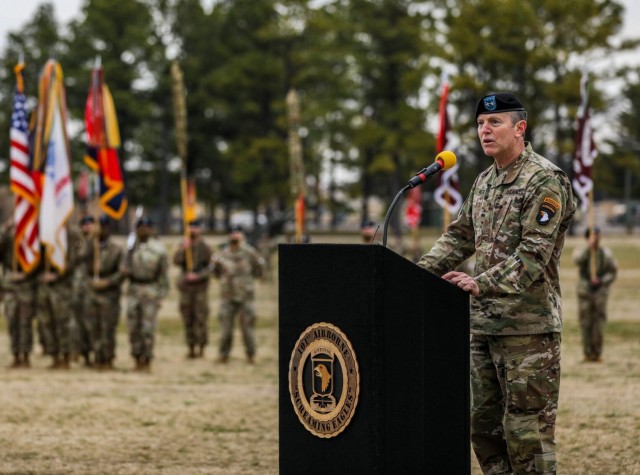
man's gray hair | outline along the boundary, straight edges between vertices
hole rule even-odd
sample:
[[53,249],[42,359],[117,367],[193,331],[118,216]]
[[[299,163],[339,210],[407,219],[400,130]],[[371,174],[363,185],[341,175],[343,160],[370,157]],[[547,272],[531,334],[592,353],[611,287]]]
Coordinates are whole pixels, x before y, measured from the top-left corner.
[[513,111],[511,112],[512,122],[514,125],[518,122],[522,120],[527,121],[528,116],[526,111]]

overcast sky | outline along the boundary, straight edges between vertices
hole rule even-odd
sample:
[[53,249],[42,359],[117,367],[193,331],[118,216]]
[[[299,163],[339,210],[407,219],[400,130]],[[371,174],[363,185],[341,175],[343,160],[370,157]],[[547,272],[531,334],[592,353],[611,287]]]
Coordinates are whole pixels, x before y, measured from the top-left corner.
[[[6,35],[11,31],[16,31],[29,20],[36,10],[39,5],[45,2],[45,0],[12,0],[8,2],[5,0],[0,11],[0,48],[4,48]],[[640,24],[640,0],[618,0],[624,5],[626,10],[625,19],[622,35],[626,37],[630,37],[638,34],[638,24]],[[78,14],[83,0],[54,0],[56,18],[59,23],[64,25],[71,19]],[[210,4],[212,0],[205,0],[205,4]],[[638,57],[640,63],[640,51]],[[9,3],[10,7],[5,4]]]

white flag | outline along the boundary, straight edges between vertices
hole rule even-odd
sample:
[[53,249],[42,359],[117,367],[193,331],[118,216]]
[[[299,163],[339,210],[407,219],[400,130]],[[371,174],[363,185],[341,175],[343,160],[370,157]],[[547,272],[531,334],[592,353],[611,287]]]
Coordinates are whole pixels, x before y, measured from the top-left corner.
[[67,251],[68,245],[66,224],[72,213],[74,208],[72,183],[70,175],[70,159],[63,126],[65,127],[59,105],[55,104],[53,109],[51,131],[45,164],[45,173],[39,217],[40,236],[41,242],[46,246],[46,255],[51,265],[61,273],[65,271],[67,266]]

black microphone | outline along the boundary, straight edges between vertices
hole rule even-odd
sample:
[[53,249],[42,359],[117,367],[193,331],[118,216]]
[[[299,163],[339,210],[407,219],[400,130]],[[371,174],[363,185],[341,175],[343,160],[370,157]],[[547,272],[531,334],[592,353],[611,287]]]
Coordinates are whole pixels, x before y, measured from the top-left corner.
[[434,163],[419,171],[414,177],[409,180],[408,184],[411,189],[427,181],[432,176],[442,170],[446,170],[451,168],[456,165],[457,160],[456,155],[450,151],[441,151],[436,157]]

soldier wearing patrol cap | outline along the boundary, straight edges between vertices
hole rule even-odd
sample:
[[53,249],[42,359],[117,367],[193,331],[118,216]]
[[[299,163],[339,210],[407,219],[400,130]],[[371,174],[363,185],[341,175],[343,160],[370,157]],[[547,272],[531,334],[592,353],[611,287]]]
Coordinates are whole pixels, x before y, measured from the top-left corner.
[[[521,101],[512,92],[490,93],[479,100],[476,109],[477,132],[485,155],[493,158],[493,164],[478,176],[457,218],[418,264],[471,294],[471,377],[472,381],[471,442],[483,473],[556,473],[555,424],[559,391],[560,365],[561,302],[558,269],[565,233],[574,215],[575,205],[571,184],[564,172],[533,150],[531,144],[524,140],[528,116]],[[452,270],[474,254],[477,258],[473,275]]]
[[9,334],[10,348],[13,355],[13,359],[8,368],[27,368],[31,366],[30,357],[33,347],[33,323],[36,317],[37,291],[37,273],[34,269],[30,269],[26,272],[22,270],[17,258],[14,246],[15,226],[12,218],[0,227],[0,265],[2,269],[1,284],[4,295],[4,311],[7,322],[7,329]]
[[[586,229],[585,236],[589,245],[583,248],[578,247],[574,252],[573,257],[574,262],[578,267],[579,276],[577,285],[578,307],[583,346],[584,362],[601,362],[604,337],[604,329],[607,318],[607,304],[610,292],[610,287],[617,275],[617,263],[610,248],[600,245],[601,230],[595,226],[592,234],[590,229]],[[592,264],[594,268],[592,276]]]
[[135,361],[135,371],[150,372],[154,346],[157,317],[162,301],[166,296],[169,288],[167,271],[168,263],[166,249],[160,241],[152,236],[153,222],[147,217],[141,217],[136,224],[136,240],[132,247],[127,253],[123,274],[129,281],[127,296],[127,321],[132,355]]
[[98,239],[97,246],[93,245],[89,250],[86,262],[86,271],[88,276],[86,313],[88,318],[92,323],[92,345],[95,357],[94,366],[99,370],[114,369],[113,363],[115,358],[116,332],[121,308],[120,304],[121,290],[123,279],[122,270],[125,258],[125,254],[122,247],[111,239],[111,224],[108,217],[103,215],[99,219]]
[[364,244],[372,244],[376,233],[376,225],[372,220],[367,220],[362,223],[361,228],[361,234],[362,240]]
[[[208,294],[210,271],[209,265],[212,257],[212,250],[202,237],[202,222],[197,218],[188,223],[189,233],[179,245],[173,256],[173,261],[181,270],[177,285],[179,292],[179,308],[184,324],[186,341],[189,349],[187,357],[191,358],[202,357],[208,341],[208,321],[209,313]],[[190,254],[190,268],[188,268],[187,249]]]
[[229,233],[229,240],[218,256],[214,256],[212,261],[214,274],[220,281],[221,294],[219,318],[221,331],[218,362],[224,363],[228,361],[232,345],[232,336],[234,317],[239,314],[241,328],[248,362],[253,364],[256,351],[256,340],[254,331],[256,318],[254,306],[255,293],[254,288],[254,279],[262,276],[263,263],[261,258],[255,249],[244,242],[244,232],[242,226],[233,226]]
[[92,249],[95,236],[95,218],[91,215],[85,215],[80,218],[79,222],[82,238],[79,243],[79,257],[80,265],[75,267],[72,279],[72,305],[74,316],[72,328],[73,328],[73,337],[74,355],[82,355],[84,361],[84,365],[88,367],[93,365],[91,358],[93,350],[93,345],[91,336],[92,330],[92,321],[88,316],[86,311],[87,307],[87,300],[88,280],[90,273],[90,266],[87,267],[86,262],[89,253]]

